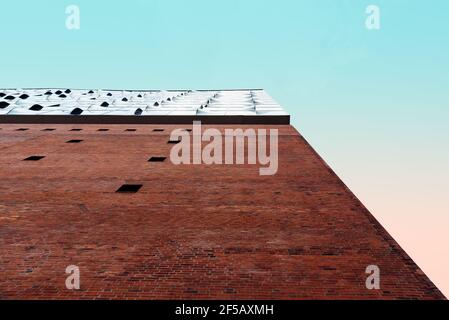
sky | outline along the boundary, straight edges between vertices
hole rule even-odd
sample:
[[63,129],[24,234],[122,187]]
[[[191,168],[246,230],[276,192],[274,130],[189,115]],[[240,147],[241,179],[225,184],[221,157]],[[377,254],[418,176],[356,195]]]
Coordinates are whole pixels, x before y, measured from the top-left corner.
[[[445,0],[288,0],[148,0],[106,1],[16,0],[2,2],[0,78],[0,88],[54,87],[120,89],[195,89],[263,88],[291,114],[293,124],[440,289],[449,296],[449,133],[449,1]],[[376,5],[380,11],[380,29],[371,30],[366,27],[366,7]],[[74,4],[80,9],[80,29],[68,29],[66,7]]]

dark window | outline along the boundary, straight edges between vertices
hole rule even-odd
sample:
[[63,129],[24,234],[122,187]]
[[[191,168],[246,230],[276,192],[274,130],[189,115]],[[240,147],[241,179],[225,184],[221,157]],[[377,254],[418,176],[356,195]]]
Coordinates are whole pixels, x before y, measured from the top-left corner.
[[43,109],[43,107],[41,105],[37,104],[33,105],[33,106],[29,108],[29,110],[34,111],[39,111]]
[[162,132],[165,130],[163,129],[154,129],[153,132]]
[[134,129],[126,129],[125,131],[130,132],[134,132],[138,130]]
[[30,129],[27,128],[18,128],[20,129],[16,129],[16,131],[26,131]]
[[10,104],[8,102],[2,101],[0,103],[0,108],[2,109],[8,107]]
[[65,143],[80,143],[84,140],[80,140],[74,139],[75,140],[70,140]]
[[21,94],[19,98],[22,99],[26,99],[30,97],[26,94],[22,94],[22,96]]
[[74,129],[69,130],[71,131],[81,131],[84,129],[80,129],[76,128]]
[[141,189],[142,185],[132,184],[124,184],[115,192],[120,193],[136,193]]
[[108,107],[109,105],[109,103],[108,102],[104,102],[100,105],[103,107]]
[[8,96],[3,99],[7,100],[13,100],[16,98],[13,96]]
[[152,162],[164,162],[166,159],[166,157],[152,157],[147,161]]
[[43,130],[41,131],[54,131],[57,129],[52,128],[48,128]]
[[109,131],[109,129],[98,129],[98,131],[103,132]]
[[29,157],[24,159],[23,161],[38,161],[46,157],[42,156],[31,156]]
[[58,95],[62,94],[62,91],[61,90],[58,90],[54,93]]
[[79,108],[75,108],[71,111],[71,115],[81,115],[83,112],[83,110]]

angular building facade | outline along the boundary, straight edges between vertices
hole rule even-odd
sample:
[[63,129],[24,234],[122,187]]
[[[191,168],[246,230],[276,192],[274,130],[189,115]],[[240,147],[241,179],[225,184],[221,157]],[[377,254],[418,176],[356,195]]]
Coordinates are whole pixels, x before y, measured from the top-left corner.
[[[0,299],[445,299],[442,294],[289,122],[290,116],[262,90],[206,91],[124,91],[49,89],[11,90],[0,90],[0,234]],[[277,130],[278,154],[276,175],[261,175],[258,164],[174,164],[169,156],[177,141],[172,141],[171,134],[175,129],[184,129],[194,145],[192,121],[201,121],[203,131],[212,128],[226,136],[225,130]],[[80,285],[79,290],[69,290],[66,285],[68,265],[79,267]],[[370,266],[378,267],[377,288],[368,288],[367,283],[374,274],[366,273]]]

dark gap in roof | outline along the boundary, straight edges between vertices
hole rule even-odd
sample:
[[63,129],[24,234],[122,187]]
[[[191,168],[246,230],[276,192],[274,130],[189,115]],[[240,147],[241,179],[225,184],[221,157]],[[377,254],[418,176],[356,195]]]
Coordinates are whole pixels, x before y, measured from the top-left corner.
[[64,94],[59,95],[60,98],[66,98],[68,97]]
[[65,92],[66,94],[70,94],[71,92],[70,88],[69,90],[68,88]]
[[71,115],[79,115],[83,113],[83,110],[79,108],[76,108],[71,111]]
[[177,144],[181,142],[181,140],[170,140],[169,139],[168,144]]
[[104,102],[100,105],[103,107],[108,107],[109,105],[109,103],[108,102]]
[[171,98],[168,98],[167,101],[171,101]]
[[25,99],[29,98],[29,95],[25,94],[23,94],[18,97],[21,99]]
[[0,108],[2,109],[8,107],[10,104],[8,102],[2,101],[0,103]]
[[58,95],[62,94],[62,91],[61,90],[58,90],[54,93]]
[[183,130],[187,132],[192,132],[192,129],[187,128],[185,129]]
[[48,91],[44,94],[47,95],[51,95],[54,94],[50,91]]
[[136,193],[141,189],[143,185],[139,184],[124,184],[115,192],[120,193]]
[[134,114],[137,115],[141,115],[143,111],[141,108],[140,108],[136,109],[136,110]]
[[69,130],[71,131],[81,131],[84,129],[75,128],[73,129]]
[[13,96],[9,96],[11,95],[7,96],[3,99],[8,100],[13,100],[16,98]]
[[164,162],[166,159],[166,157],[152,157],[147,161],[150,162]]
[[136,97],[142,98],[142,95],[140,94]]
[[6,96],[6,94],[2,92],[0,92],[0,97],[2,97]]
[[155,101],[154,106],[159,106],[160,105],[157,101],[156,103]]
[[138,130],[134,129],[126,129],[125,131],[130,132],[134,132]]
[[95,96],[94,98],[91,98],[91,100],[96,100]]
[[153,132],[162,132],[166,129],[153,129]]
[[107,96],[110,96],[108,97],[112,96],[112,93],[108,93]]
[[97,130],[97,131],[106,132],[104,131],[109,131],[109,129],[106,129],[102,128]]
[[127,98],[123,98],[122,100],[123,102],[127,102],[129,100]]
[[60,105],[61,104],[57,104],[55,105],[51,105],[47,107],[59,107]]
[[43,109],[43,107],[41,105],[37,104],[33,105],[33,106],[29,108],[29,110],[34,111],[39,111]]
[[22,160],[25,161],[38,161],[46,157],[44,156],[31,156]]
[[95,92],[91,90],[87,93],[92,94]]
[[83,140],[73,139],[74,140],[70,140],[65,143],[79,143],[83,142]]
[[43,130],[41,131],[54,131],[57,129],[51,128],[47,128]]
[[16,129],[16,131],[26,131],[30,129],[27,128],[18,128],[20,129]]

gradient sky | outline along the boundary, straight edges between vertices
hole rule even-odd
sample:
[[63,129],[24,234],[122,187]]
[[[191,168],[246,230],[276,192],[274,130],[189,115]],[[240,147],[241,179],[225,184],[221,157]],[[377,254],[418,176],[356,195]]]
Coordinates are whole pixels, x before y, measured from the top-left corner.
[[[292,115],[293,123],[359,198],[439,287],[449,297],[449,173],[449,0],[397,0],[283,0],[150,0],[106,1],[17,0],[2,2],[0,78],[0,88],[52,87],[127,89],[264,88]],[[81,12],[81,30],[68,30],[65,26],[65,7],[72,4],[79,5]],[[381,29],[376,32],[365,29],[366,7],[371,4],[378,5],[381,11]]]

